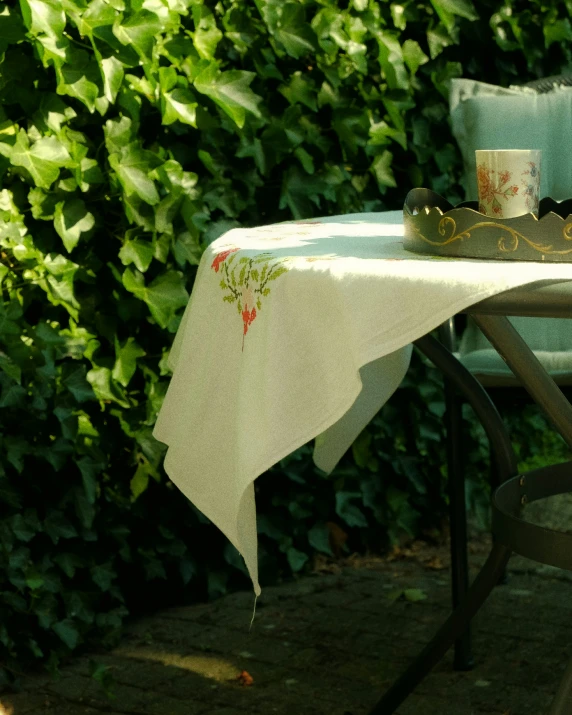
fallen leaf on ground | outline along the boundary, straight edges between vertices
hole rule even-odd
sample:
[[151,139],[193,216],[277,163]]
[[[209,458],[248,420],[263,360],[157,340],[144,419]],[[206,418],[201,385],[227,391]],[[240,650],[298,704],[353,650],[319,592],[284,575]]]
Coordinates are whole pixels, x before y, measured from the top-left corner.
[[424,600],[428,597],[426,593],[420,589],[405,589],[403,593],[404,596],[407,601],[414,602]]
[[241,686],[251,686],[254,681],[252,676],[245,670],[244,670],[237,676],[237,680]]
[[411,602],[416,602],[427,599],[427,594],[420,589],[397,589],[389,592],[386,596],[387,600],[396,601],[403,598],[405,600]]
[[437,556],[435,556],[425,563],[425,567],[429,569],[436,570],[442,570],[446,568],[442,560]]

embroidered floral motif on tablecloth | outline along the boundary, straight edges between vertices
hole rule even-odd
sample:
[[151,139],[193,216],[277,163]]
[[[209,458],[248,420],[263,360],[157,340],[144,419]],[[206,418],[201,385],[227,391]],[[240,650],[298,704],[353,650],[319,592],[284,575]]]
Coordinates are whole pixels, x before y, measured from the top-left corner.
[[277,258],[268,252],[257,254],[251,257],[243,256],[236,260],[238,248],[226,248],[217,254],[210,267],[217,273],[221,273],[220,287],[226,292],[222,300],[236,305],[243,322],[243,333],[242,350],[244,350],[244,340],[250,326],[254,321],[262,307],[262,299],[270,294],[269,283],[290,270],[283,263],[290,258]]

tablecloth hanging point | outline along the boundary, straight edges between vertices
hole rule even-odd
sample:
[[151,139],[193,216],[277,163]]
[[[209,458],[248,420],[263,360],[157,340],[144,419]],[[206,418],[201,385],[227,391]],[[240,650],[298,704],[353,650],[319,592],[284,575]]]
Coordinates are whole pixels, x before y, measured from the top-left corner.
[[492,218],[480,212],[478,202],[472,201],[462,202],[455,207],[440,195],[428,189],[418,188],[408,192],[404,206],[404,248],[408,251],[442,257],[449,257],[540,262],[572,262],[572,199],[558,202],[548,196],[540,201],[539,218],[533,212],[512,218]]
[[256,611],[256,607],[258,596],[258,594],[255,594],[254,603],[253,612],[249,627],[249,631],[250,633],[254,620]]

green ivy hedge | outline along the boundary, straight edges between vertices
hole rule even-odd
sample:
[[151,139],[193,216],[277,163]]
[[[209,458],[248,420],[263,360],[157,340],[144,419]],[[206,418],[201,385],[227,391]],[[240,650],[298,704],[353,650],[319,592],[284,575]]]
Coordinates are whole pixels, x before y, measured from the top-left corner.
[[[192,598],[206,598],[247,582],[240,559],[222,536],[174,489],[162,471],[163,447],[152,438],[152,429],[170,378],[166,358],[205,245],[232,227],[317,215],[399,208],[409,187],[425,184],[455,200],[461,195],[459,157],[447,126],[447,81],[460,74],[505,84],[557,72],[570,62],[570,3],[525,1],[418,0],[392,3],[369,0],[21,0],[0,5],[0,355],[0,672],[6,681],[20,668],[40,660],[55,670],[59,659],[85,643],[113,643],[127,613]],[[414,533],[443,513],[441,402],[438,377],[418,360],[407,384],[363,434],[330,480],[312,468],[308,446],[289,457],[258,482],[263,581],[303,568],[312,552],[329,552],[332,524],[349,533],[354,548],[379,548],[404,531]],[[478,440],[472,443],[476,462],[483,458]]]

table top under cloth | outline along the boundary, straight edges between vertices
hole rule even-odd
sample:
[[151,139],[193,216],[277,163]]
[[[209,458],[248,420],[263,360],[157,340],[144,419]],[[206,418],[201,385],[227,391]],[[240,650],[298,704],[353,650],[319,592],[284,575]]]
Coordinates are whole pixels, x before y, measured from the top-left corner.
[[572,264],[491,261],[421,256],[404,251],[402,211],[356,214],[230,231],[208,246],[198,268],[194,288],[168,359],[174,372],[154,430],[154,436],[166,445],[165,471],[181,491],[225,534],[244,558],[257,596],[259,592],[254,479],[300,446],[315,438],[314,461],[319,468],[329,473],[362,430],[395,391],[409,367],[411,343],[457,313],[486,298],[513,288],[541,281],[572,281]]

